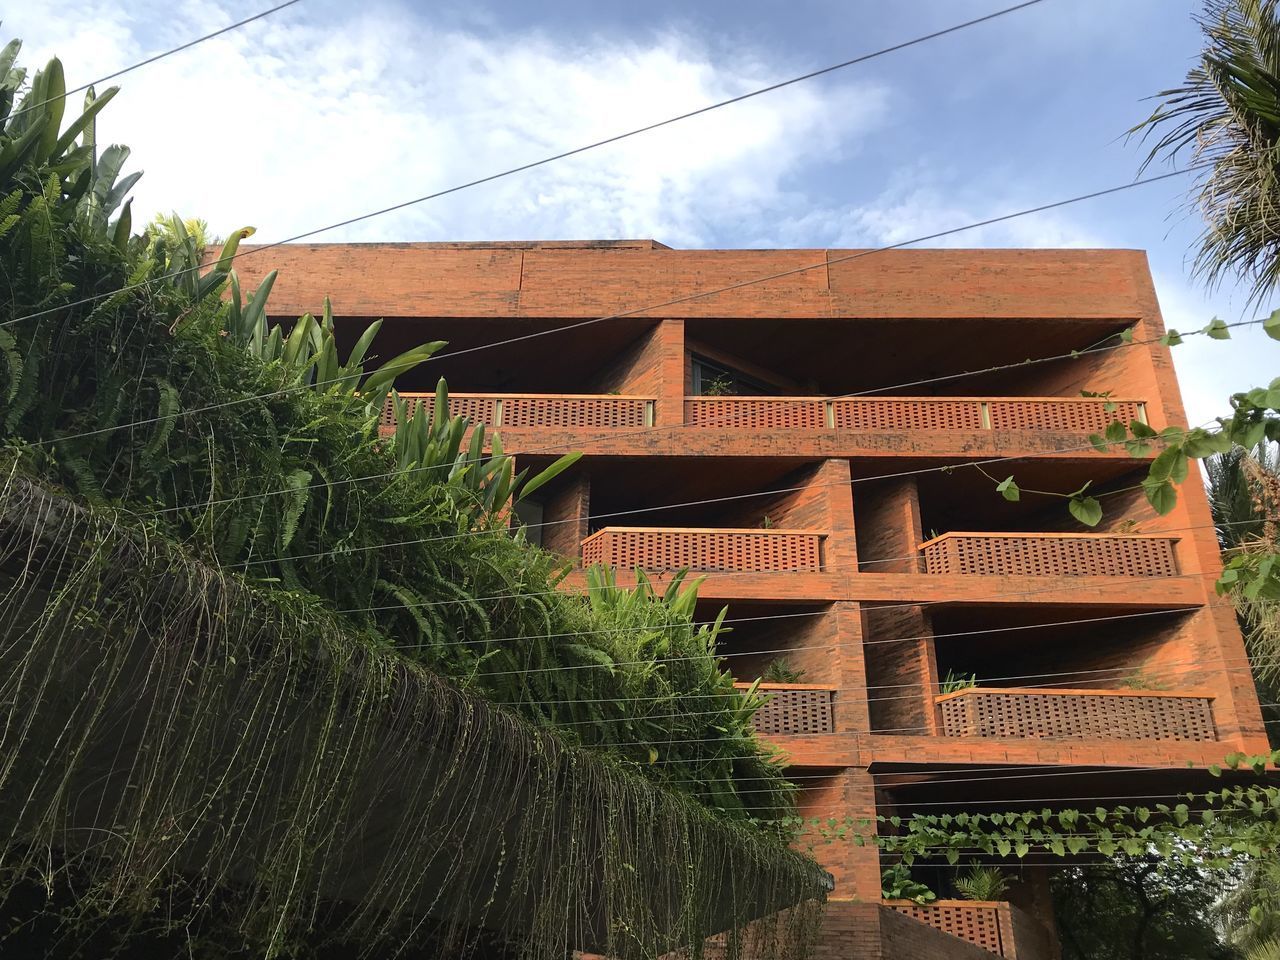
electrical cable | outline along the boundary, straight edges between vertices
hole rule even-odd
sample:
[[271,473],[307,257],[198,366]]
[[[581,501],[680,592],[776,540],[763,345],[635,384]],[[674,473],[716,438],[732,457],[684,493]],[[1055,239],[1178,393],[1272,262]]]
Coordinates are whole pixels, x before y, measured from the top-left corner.
[[259,13],[142,60],[69,90],[59,97],[51,97],[34,104],[24,104],[8,116],[9,121],[29,110],[34,109],[124,75],[254,22],[300,2],[300,0],[288,0]]
[[[918,37],[776,83],[672,117],[441,190],[304,232],[273,243],[259,246],[225,259],[240,259],[339,228],[355,224],[418,204],[511,176],[698,116],[814,78],[846,68],[992,20],[1037,4],[1043,0],[1027,0],[1021,3]],[[198,270],[196,266],[164,276],[149,279],[114,290],[32,313],[0,323],[0,327],[83,305]]]
[[[588,325],[708,297],[721,293],[876,254],[1079,202],[1183,175],[1199,167],[1194,165],[1180,170],[1130,182],[1126,184],[1023,210],[904,241],[745,281],[664,302],[587,320],[552,330],[540,331],[428,358],[422,363],[523,341],[539,336],[567,331]],[[32,442],[33,446],[85,438],[198,414],[313,389],[348,379],[344,376],[309,384],[299,384],[263,394],[183,409],[173,413]],[[20,321],[77,305],[73,303],[0,322],[0,328]],[[114,295],[120,290],[102,296]]]

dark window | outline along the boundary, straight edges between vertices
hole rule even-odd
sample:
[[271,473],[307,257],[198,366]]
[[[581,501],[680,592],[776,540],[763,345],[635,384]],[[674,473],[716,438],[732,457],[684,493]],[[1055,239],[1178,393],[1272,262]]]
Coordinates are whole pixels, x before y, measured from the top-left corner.
[[780,391],[772,386],[726,365],[716,363],[695,354],[692,358],[692,393],[697,396],[750,396],[777,395]]

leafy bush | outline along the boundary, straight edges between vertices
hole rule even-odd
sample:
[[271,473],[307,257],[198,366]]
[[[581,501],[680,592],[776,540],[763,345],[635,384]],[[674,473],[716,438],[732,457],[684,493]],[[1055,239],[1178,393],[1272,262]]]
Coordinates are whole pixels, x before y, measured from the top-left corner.
[[[733,819],[785,812],[794,792],[749,721],[760,699],[738,697],[714,653],[718,627],[693,625],[693,584],[656,598],[645,582],[634,593],[595,573],[589,601],[557,590],[564,563],[509,534],[507,500],[550,478],[518,476],[495,436],[487,457],[483,430],[449,414],[443,382],[434,410],[410,411],[391,390],[396,374],[428,360],[443,344],[431,342],[375,367],[372,347],[379,325],[371,325],[345,360],[339,356],[329,311],[280,327],[267,323],[271,274],[256,292],[241,291],[229,259],[250,229],[234,232],[211,267],[181,217],[134,236],[126,197],[138,175],[120,176],[128,148],[96,146],[93,119],[117,91],[86,95],[84,112],[64,129],[62,67],[55,59],[26,85],[15,40],[0,54],[0,271],[7,294],[0,318],[0,439],[30,470],[61,483],[92,504],[124,505],[145,527],[258,584],[320,598],[358,631],[584,744],[605,747],[634,761],[653,779],[684,788]],[[388,399],[397,415],[395,436],[379,437],[379,418]]]

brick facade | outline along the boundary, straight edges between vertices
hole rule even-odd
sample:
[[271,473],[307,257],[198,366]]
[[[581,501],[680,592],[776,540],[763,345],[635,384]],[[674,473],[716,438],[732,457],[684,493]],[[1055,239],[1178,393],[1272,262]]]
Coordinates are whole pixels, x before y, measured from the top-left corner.
[[[1144,418],[1154,428],[1186,423],[1168,349],[1156,342],[1026,366],[1020,360],[1069,354],[1129,327],[1140,342],[1164,331],[1146,260],[1139,250],[903,250],[846,260],[849,251],[678,251],[650,242],[291,245],[238,264],[247,288],[269,269],[279,269],[270,308],[286,321],[331,296],[341,337],[351,338],[368,318],[384,317],[383,356],[431,338],[475,349],[451,358],[448,347],[399,386],[428,394],[442,374],[472,411],[514,411],[499,428],[506,449],[535,468],[558,453],[582,449],[585,459],[541,494],[545,547],[574,561],[593,550],[630,550],[664,583],[673,557],[706,566],[699,611],[744,618],[722,642],[738,680],[751,681],[780,656],[810,684],[832,691],[834,733],[770,733],[789,757],[809,816],[861,817],[911,809],[921,798],[963,806],[982,790],[1009,802],[1053,795],[1029,776],[984,786],[983,773],[1052,766],[1091,772],[1088,789],[1138,799],[1151,781],[1124,775],[1131,765],[1167,768],[1162,784],[1177,788],[1229,752],[1265,749],[1264,729],[1232,609],[1212,594],[1220,562],[1207,503],[1198,483],[1185,484],[1175,511],[1158,518],[1137,493],[1107,497],[1104,522],[1088,532],[1048,498],[1005,504],[966,462],[1011,457],[990,469],[1029,488],[1121,490],[1141,477],[1125,451],[1095,452],[1085,436],[1110,416]],[[1089,711],[1037,712],[1035,728],[998,737],[943,735],[936,698],[946,671],[977,675],[981,688],[1051,684],[1104,694],[1135,685],[1201,698],[1211,711],[1215,740],[1154,738],[1136,721],[1124,737],[1094,738]],[[879,866],[874,848],[815,842],[814,852],[837,879],[817,957],[988,957],[993,954],[880,904]],[[1004,913],[1005,956],[1053,960],[1052,917],[1043,876],[1016,887]],[[693,356],[738,372],[761,396],[693,397]],[[816,561],[790,562],[782,540],[744,548],[749,531],[780,532],[820,545]],[[789,276],[659,308],[645,307],[790,270]],[[601,411],[632,403],[642,397],[643,427]],[[710,499],[705,505],[614,518],[618,511]],[[1115,412],[1080,391],[1110,392]],[[564,589],[582,589],[581,571],[567,577]],[[1006,363],[1011,369],[955,377]]]

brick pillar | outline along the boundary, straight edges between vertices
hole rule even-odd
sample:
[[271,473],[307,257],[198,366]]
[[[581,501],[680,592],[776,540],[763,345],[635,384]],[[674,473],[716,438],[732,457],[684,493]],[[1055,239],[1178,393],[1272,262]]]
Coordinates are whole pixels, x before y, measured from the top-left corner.
[[849,461],[844,459],[828,459],[821,464],[812,478],[813,492],[826,518],[825,526],[829,533],[824,545],[824,568],[834,572],[848,574],[856,572],[858,562]]
[[856,501],[857,541],[861,568],[868,573],[919,573],[918,547],[923,538],[917,482],[913,476],[873,484],[859,485],[855,492]]
[[581,541],[587,537],[590,502],[590,481],[585,472],[575,469],[569,481],[549,496],[544,503],[542,543],[545,549],[569,557],[580,557]]
[[869,712],[873,729],[905,736],[938,735],[938,721],[934,698],[937,688],[937,668],[931,622],[927,612],[919,606],[863,606],[863,630],[868,686]]
[[879,850],[872,842],[860,846],[851,839],[856,831],[867,837],[875,833],[874,822],[864,827],[856,824],[849,825],[845,838],[822,837],[823,828],[832,831],[826,824],[830,818],[842,826],[846,818],[874,820],[875,814],[875,789],[872,775],[865,769],[847,769],[824,779],[807,781],[800,803],[800,815],[806,819],[816,819],[820,824],[809,829],[797,846],[807,851],[811,846],[813,856],[835,878],[835,888],[829,897],[834,900],[860,900],[879,903],[881,888]]
[[672,426],[684,424],[684,399],[686,392],[686,368],[685,323],[683,319],[663,319],[657,332],[659,343],[659,388],[655,414],[655,424],[659,426]]

